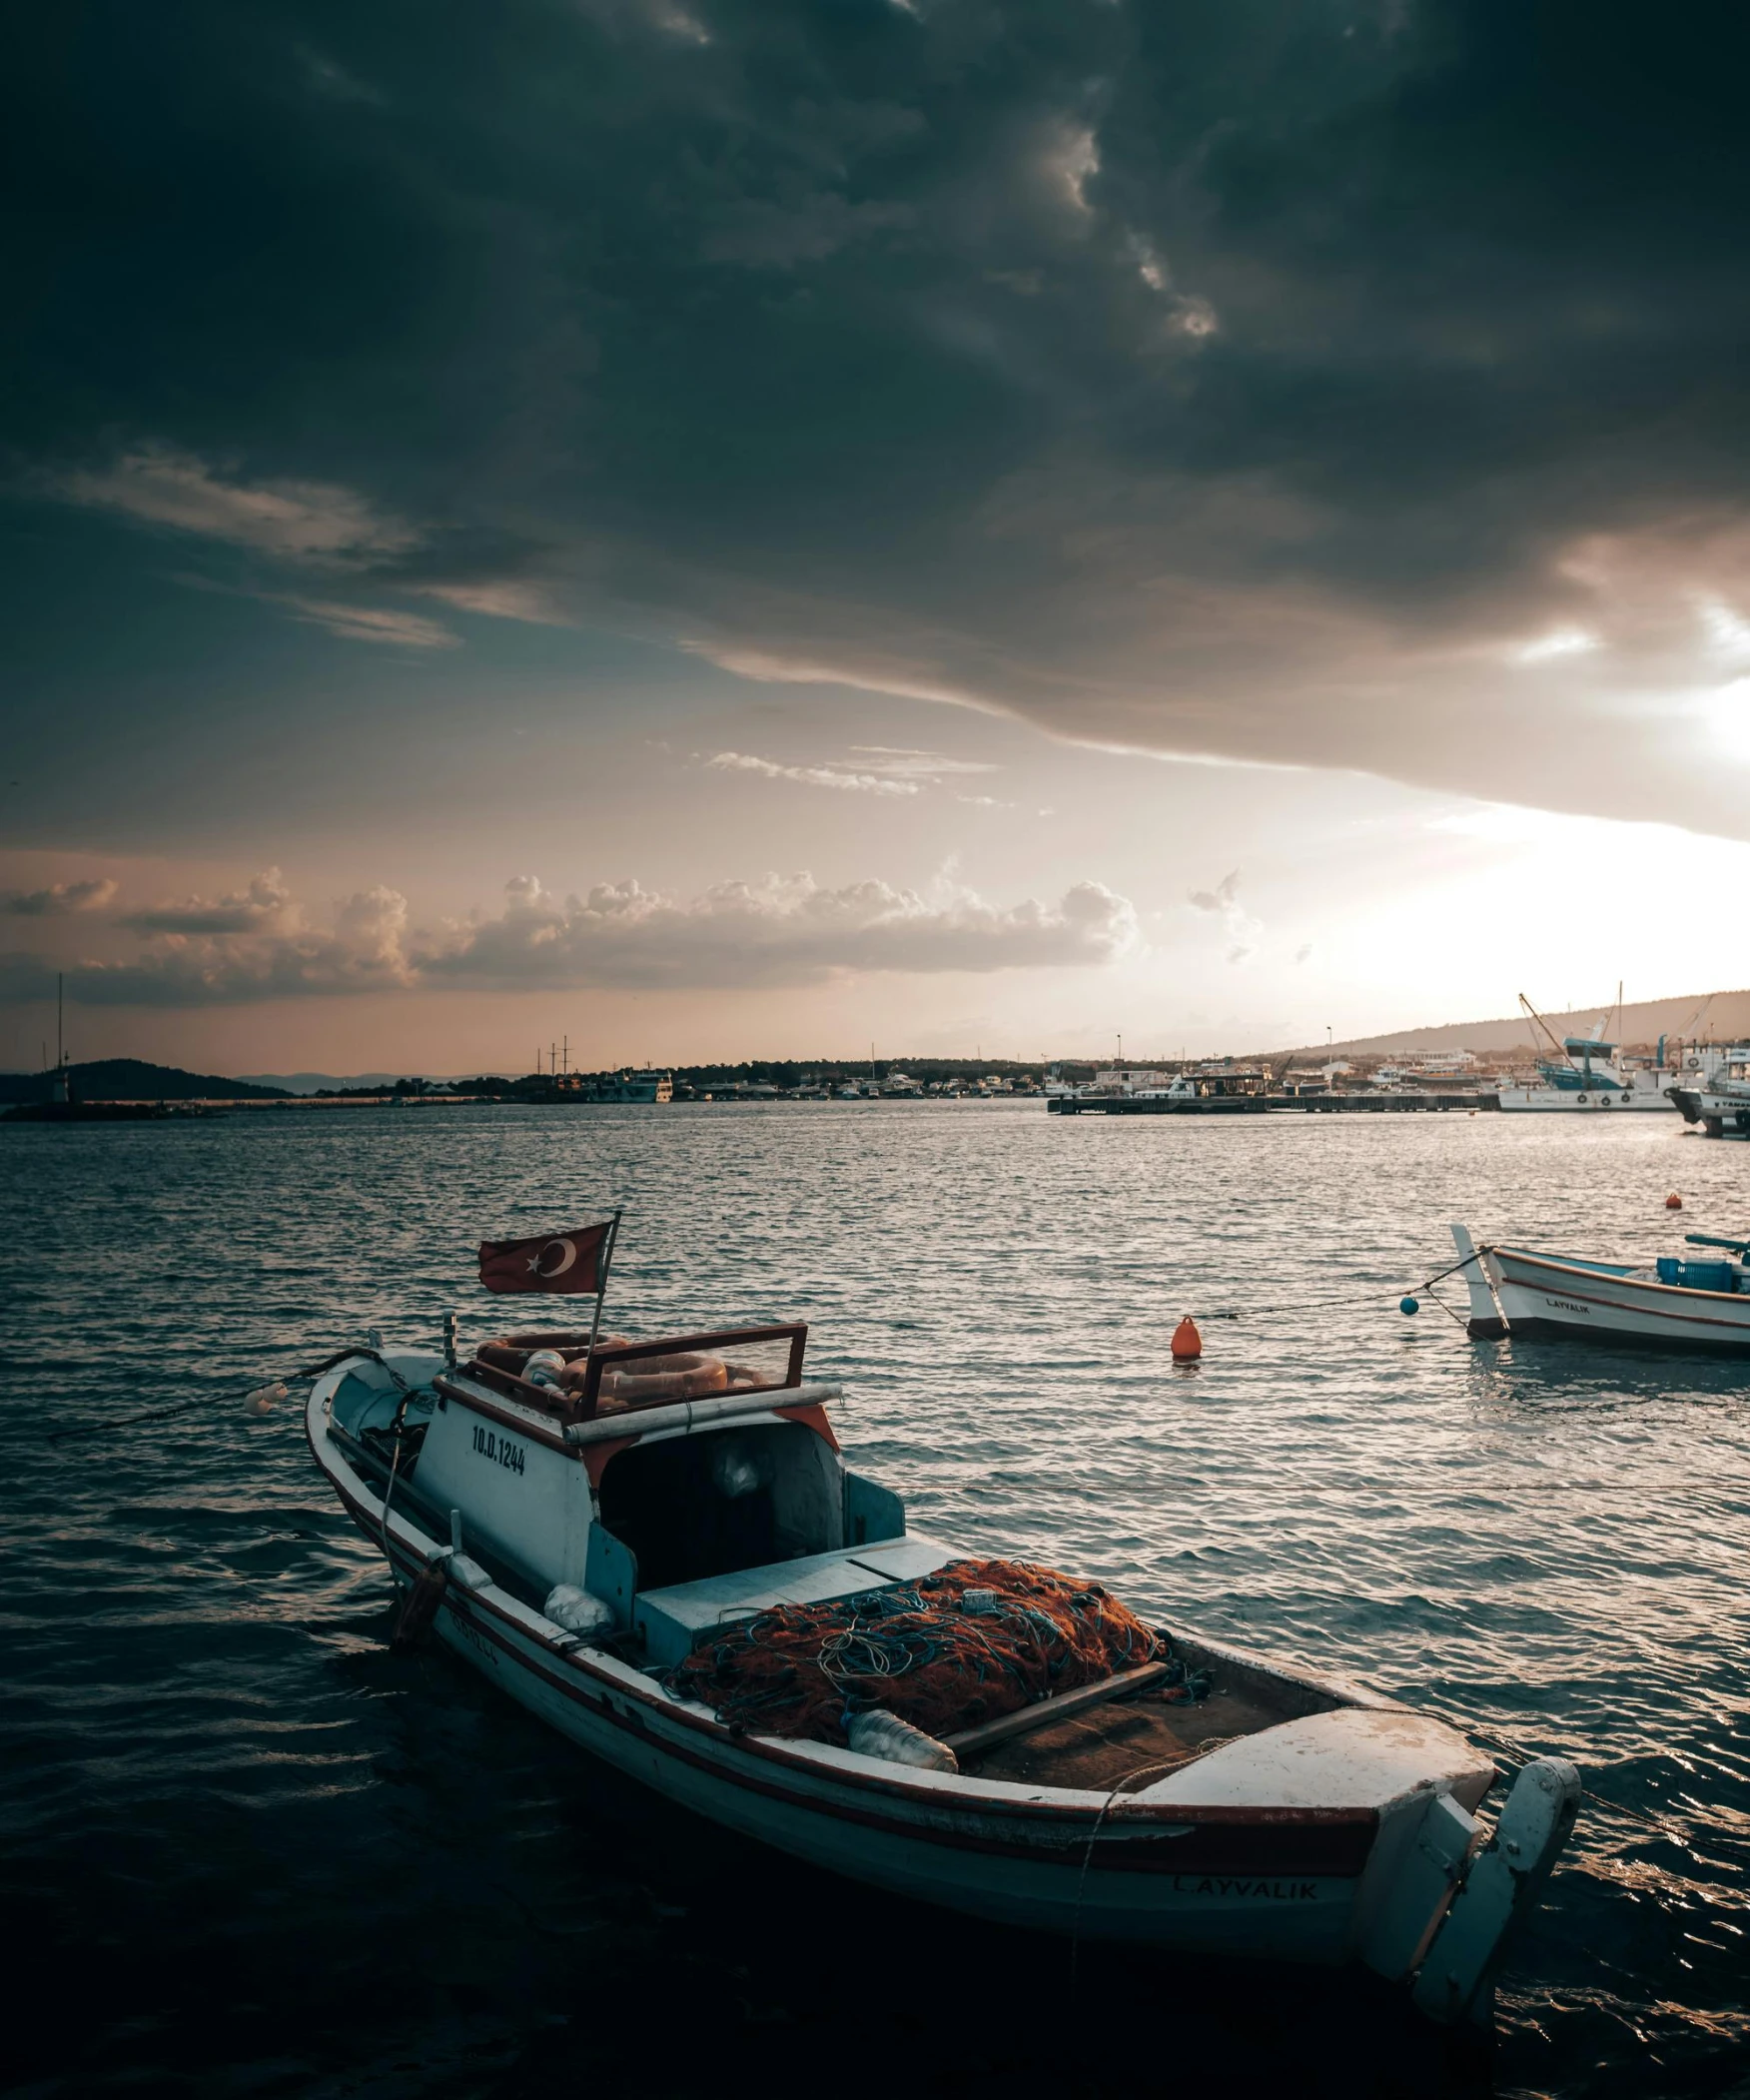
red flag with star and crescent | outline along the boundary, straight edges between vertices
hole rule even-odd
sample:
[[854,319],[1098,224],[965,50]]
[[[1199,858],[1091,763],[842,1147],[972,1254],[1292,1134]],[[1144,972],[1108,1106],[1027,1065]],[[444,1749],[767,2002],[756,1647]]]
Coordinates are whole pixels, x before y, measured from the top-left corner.
[[498,1242],[481,1242],[479,1248],[479,1281],[486,1290],[498,1293],[527,1292],[596,1295],[602,1287],[603,1254],[611,1231],[610,1221],[560,1233]]

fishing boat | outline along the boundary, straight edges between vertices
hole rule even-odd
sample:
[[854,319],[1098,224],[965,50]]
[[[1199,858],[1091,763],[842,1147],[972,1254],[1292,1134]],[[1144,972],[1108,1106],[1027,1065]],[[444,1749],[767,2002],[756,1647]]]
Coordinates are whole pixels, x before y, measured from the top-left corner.
[[1697,1054],[1691,1070],[1687,1070],[1680,1081],[1665,1090],[1688,1125],[1699,1125],[1708,1137],[1750,1136],[1750,1045],[1738,1044],[1708,1048]]
[[1588,1035],[1557,1036],[1521,992],[1518,1002],[1547,1042],[1549,1052],[1536,1060],[1537,1079],[1526,1082],[1503,1081],[1498,1090],[1498,1108],[1507,1113],[1574,1113],[1669,1112],[1675,1105],[1668,1094],[1668,1083],[1676,1076],[1666,1065],[1663,1038],[1651,1064],[1627,1065],[1617,1059],[1618,1044],[1604,1039],[1607,1012]]
[[[383,1346],[344,1349],[313,1375],[306,1427],[315,1461],[367,1540],[386,1555],[402,1603],[401,1636],[427,1633],[576,1745],[685,1807],[815,1865],[952,1911],[1090,1941],[1362,1968],[1401,1982],[1435,2021],[1486,2020],[1495,1966],[1567,1838],[1580,1790],[1572,1765],[1544,1757],[1520,1769],[1491,1827],[1478,1811],[1501,1774],[1459,1728],[1338,1676],[1263,1656],[1181,1626],[1147,1627],[1105,1590],[1023,1563],[996,1563],[909,1527],[900,1495],[846,1466],[829,1414],[840,1389],[803,1377],[807,1328],[792,1324],[631,1342],[569,1333],[519,1333],[459,1354]],[[1060,1632],[1126,1629],[1127,1651],[1091,1674],[1037,1677],[1025,1698],[968,1683],[963,1723],[933,1735],[906,1721],[892,1624],[1050,1660]],[[735,1669],[813,1625],[831,1629],[814,1659],[775,1673],[774,1707],[750,1698]],[[833,1725],[799,1733],[783,1704],[824,1688]]]
[[1658,1257],[1652,1264],[1613,1263],[1498,1244],[1476,1245],[1465,1225],[1450,1226],[1469,1296],[1468,1332],[1478,1339],[1572,1337],[1619,1346],[1647,1346],[1750,1356],[1750,1288],[1745,1263],[1750,1244],[1706,1235],[1686,1235],[1686,1244],[1716,1251],[1711,1258]]

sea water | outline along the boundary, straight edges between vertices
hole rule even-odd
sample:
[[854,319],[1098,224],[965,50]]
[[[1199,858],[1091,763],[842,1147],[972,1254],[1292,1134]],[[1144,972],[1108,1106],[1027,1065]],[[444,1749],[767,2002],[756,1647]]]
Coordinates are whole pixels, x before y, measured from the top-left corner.
[[[1397,1300],[1454,1259],[1445,1223],[1585,1256],[1654,1258],[1691,1231],[1743,1232],[1746,1148],[1684,1137],[1676,1118],[1055,1119],[1041,1103],[286,1111],[140,1125],[0,1128],[4,1700],[0,1833],[11,1935],[10,2079],[32,2091],[334,2094],[850,2092],[1504,2091],[1568,2096],[1720,2093],[1750,2066],[1750,1366],[1466,1339],[1456,1283]],[[720,1834],[593,1765],[440,1650],[393,1656],[389,1577],[314,1470],[297,1402],[251,1417],[244,1394],[369,1332],[435,1348],[446,1308],[477,1338],[531,1317],[473,1284],[475,1241],[580,1224],[623,1206],[608,1322],[639,1334],[805,1318],[809,1374],[844,1384],[838,1427],[852,1464],[904,1493],[917,1528],[1105,1580],[1145,1613],[1341,1671],[1580,1764],[1593,1799],[1503,1982],[1493,2054],[1448,2048],[1367,1983],[1039,1942],[870,1894]],[[1176,1367],[1168,1344],[1187,1311],[1205,1334],[1203,1361]]]

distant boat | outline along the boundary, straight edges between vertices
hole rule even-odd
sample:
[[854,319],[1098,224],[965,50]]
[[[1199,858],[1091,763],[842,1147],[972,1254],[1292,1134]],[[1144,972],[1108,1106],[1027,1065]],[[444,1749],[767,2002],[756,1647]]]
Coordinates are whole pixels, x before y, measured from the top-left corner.
[[1686,1244],[1719,1250],[1725,1259],[1661,1257],[1651,1264],[1621,1264],[1494,1243],[1477,1246],[1462,1223],[1450,1226],[1469,1294],[1468,1332],[1476,1338],[1565,1338],[1619,1346],[1638,1346],[1750,1356],[1750,1295],[1744,1259],[1750,1243],[1688,1234]]
[[1674,1106],[1691,1126],[1699,1124],[1709,1137],[1750,1136],[1750,1045],[1739,1044],[1704,1052],[1698,1068],[1665,1090]]
[[1667,1096],[1667,1085],[1676,1075],[1664,1065],[1662,1051],[1651,1066],[1624,1067],[1615,1056],[1619,1045],[1602,1037],[1608,1014],[1602,1017],[1590,1035],[1557,1037],[1521,992],[1519,1002],[1548,1042],[1551,1054],[1537,1059],[1537,1081],[1525,1084],[1503,1083],[1498,1090],[1499,1109],[1508,1113],[1545,1112],[1583,1113],[1670,1111],[1676,1106]]
[[1054,1076],[1043,1090],[1048,1099],[1086,1099],[1195,1100],[1201,1096],[1196,1079],[1184,1073],[1174,1075],[1160,1070],[1115,1067],[1098,1069],[1089,1082],[1079,1085],[1063,1082]]

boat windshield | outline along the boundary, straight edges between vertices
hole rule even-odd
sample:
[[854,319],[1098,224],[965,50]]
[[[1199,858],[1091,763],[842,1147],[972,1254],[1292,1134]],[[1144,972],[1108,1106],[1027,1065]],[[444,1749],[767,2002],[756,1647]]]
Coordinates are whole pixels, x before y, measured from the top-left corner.
[[467,1375],[517,1400],[575,1423],[627,1411],[719,1396],[799,1387],[807,1332],[805,1323],[634,1341],[621,1337],[598,1337],[592,1351],[587,1333],[516,1334],[476,1347]]

